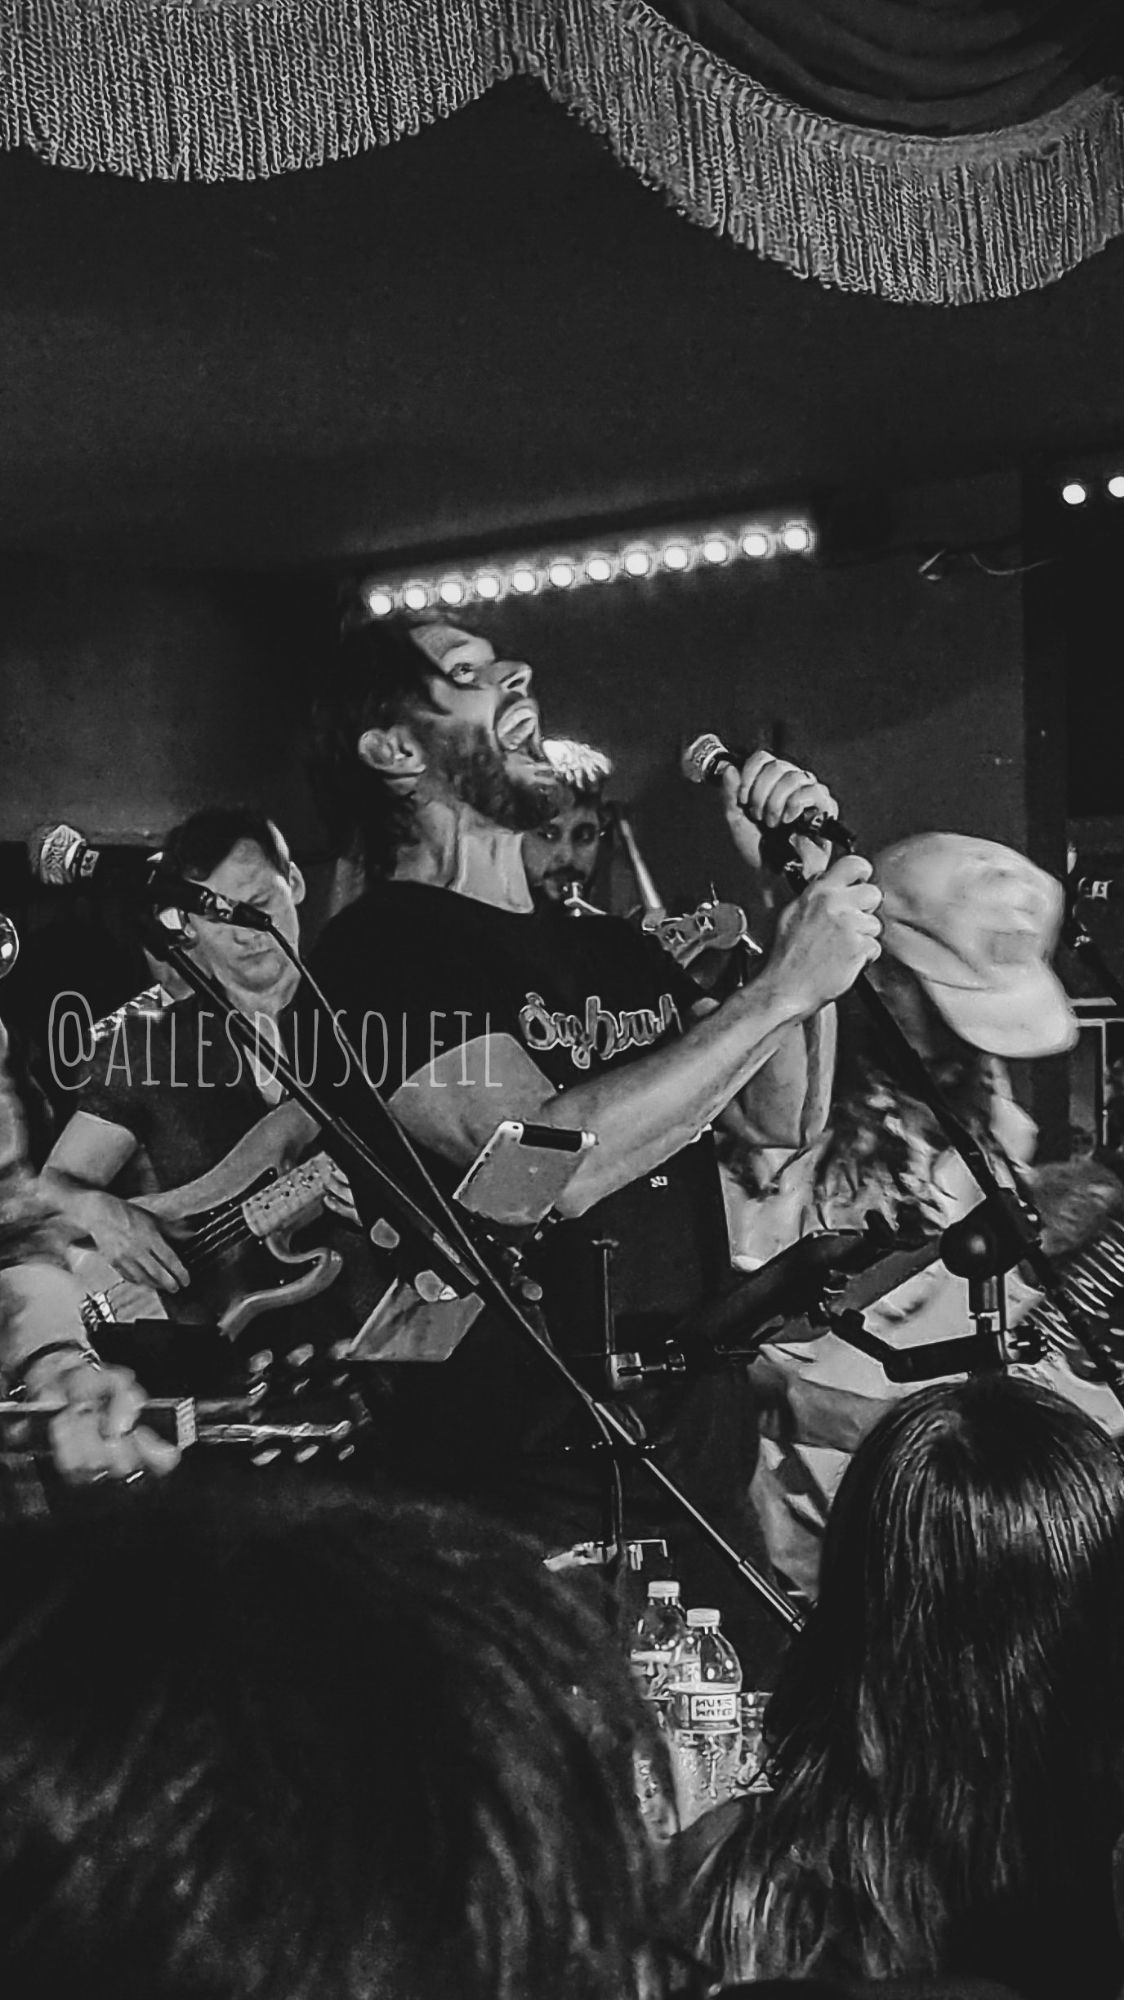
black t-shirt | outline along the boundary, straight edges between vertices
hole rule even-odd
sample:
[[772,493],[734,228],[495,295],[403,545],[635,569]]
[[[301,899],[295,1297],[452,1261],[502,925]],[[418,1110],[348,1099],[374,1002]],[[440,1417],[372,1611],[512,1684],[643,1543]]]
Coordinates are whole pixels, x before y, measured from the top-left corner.
[[[676,1039],[688,1025],[700,993],[658,945],[612,916],[572,920],[506,911],[465,896],[411,882],[379,883],[329,925],[314,956],[317,971],[362,1055],[368,1074],[386,1095],[426,1092],[426,1120],[437,1120],[438,1158],[427,1161],[448,1186],[463,1175],[464,1085],[471,1078],[473,1143],[481,1143],[504,1115],[500,1078],[506,1071],[502,1044],[514,1044],[552,1090],[561,1091],[625,1066]],[[714,1290],[728,1267],[728,1239],[711,1135],[708,1131],[574,1222],[551,1224],[529,1262],[545,1285],[547,1317],[556,1342],[568,1352],[590,1342],[590,1316],[596,1312],[594,1239],[613,1240],[613,1294],[622,1334],[630,1337],[666,1333]],[[442,1136],[463,1154],[455,1168],[440,1161]]]
[[138,1156],[113,1185],[123,1194],[176,1189],[214,1168],[270,1109],[256,1083],[245,1056],[236,1047],[217,1011],[195,996],[171,1003],[155,989],[140,995],[96,1024],[91,1056],[77,1076],[70,1107],[128,1130],[137,1142]]
[[[262,1092],[247,1054],[236,1042],[221,1011],[195,995],[171,1003],[157,988],[148,990],[96,1024],[91,1055],[76,1075],[71,1107],[129,1131],[138,1150],[111,1183],[111,1191],[124,1198],[178,1189],[214,1169],[269,1113],[277,1099]],[[326,1293],[262,1318],[263,1340],[247,1328],[242,1345],[279,1345],[282,1352],[309,1339],[320,1345],[350,1337],[378,1297],[378,1273],[362,1236],[351,1226],[324,1215],[298,1231],[297,1248],[313,1244],[331,1246],[343,1260],[343,1270]],[[234,1291],[273,1287],[288,1274],[261,1252],[255,1260],[258,1274],[231,1271],[212,1290],[170,1296],[166,1303],[172,1318],[209,1323]],[[277,1025],[291,1049],[291,1011]],[[263,1067],[268,1076],[269,1049],[263,1041]],[[231,1197],[239,1191],[237,1176],[231,1176]]]
[[[448,1191],[460,1181],[470,1158],[504,1116],[526,1116],[494,1084],[514,1071],[561,1091],[634,1061],[674,1040],[688,1025],[698,992],[662,949],[610,916],[571,921],[505,911],[465,896],[413,882],[378,883],[328,925],[313,956],[314,969],[362,1056],[369,1077],[391,1101],[417,1089],[411,1130],[426,1120],[434,1144],[421,1147],[427,1164]],[[550,1224],[528,1262],[544,1284],[544,1312],[554,1343],[568,1356],[593,1354],[600,1340],[594,1240],[607,1235],[619,1245],[612,1264],[620,1346],[666,1333],[719,1285],[729,1266],[725,1219],[711,1137],[707,1133],[578,1220]],[[449,1362],[385,1370],[397,1410],[417,1418],[395,1426],[387,1444],[419,1469],[419,1459],[462,1486],[453,1468],[473,1468],[469,1483],[478,1492],[481,1478],[503,1482],[516,1459],[542,1467],[575,1432],[571,1402],[507,1328],[482,1315]],[[678,1385],[671,1396],[647,1398],[646,1419],[658,1429],[690,1398]],[[317,1071],[323,1085],[340,1078],[331,1054]],[[353,1090],[340,1094],[357,1123],[364,1108]]]

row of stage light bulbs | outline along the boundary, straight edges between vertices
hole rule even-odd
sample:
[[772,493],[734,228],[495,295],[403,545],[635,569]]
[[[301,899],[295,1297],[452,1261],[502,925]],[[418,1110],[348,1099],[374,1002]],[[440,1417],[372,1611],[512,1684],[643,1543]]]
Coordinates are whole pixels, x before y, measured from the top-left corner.
[[[1086,504],[1093,495],[1093,482],[1082,479],[1073,479],[1065,482],[1061,488],[1061,498],[1066,505],[1075,508]],[[1115,474],[1104,480],[1104,489],[1112,500],[1124,500],[1124,474]]]
[[367,587],[366,602],[373,617],[387,616],[400,608],[416,613],[438,605],[453,608],[473,600],[494,601],[508,594],[531,596],[547,589],[563,590],[611,582],[620,576],[640,580],[664,572],[681,574],[699,566],[719,567],[741,558],[760,561],[779,551],[807,555],[814,551],[814,533],[808,522],[792,520],[776,531],[754,525],[731,534],[715,530],[696,538],[678,536],[657,547],[643,542],[627,546],[616,555],[596,550],[577,558],[562,554],[537,563],[525,558],[506,565],[489,565],[470,573],[451,572],[425,580],[418,576],[400,584],[380,580]]

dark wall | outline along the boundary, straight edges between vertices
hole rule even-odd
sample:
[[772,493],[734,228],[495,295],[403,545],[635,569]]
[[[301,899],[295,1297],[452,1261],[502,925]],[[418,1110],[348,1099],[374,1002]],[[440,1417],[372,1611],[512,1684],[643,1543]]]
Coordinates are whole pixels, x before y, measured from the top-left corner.
[[289,575],[247,578],[146,572],[108,566],[6,558],[0,564],[0,741],[3,745],[3,782],[0,786],[0,839],[21,841],[39,821],[70,820],[94,842],[154,841],[177,819],[201,805],[243,799],[275,811],[303,847],[319,837],[300,769],[299,730],[316,661],[332,638],[332,589]]
[[[969,569],[933,586],[919,577],[916,551],[835,569],[795,559],[651,584],[617,584],[505,608],[497,628],[508,649],[532,662],[549,731],[590,737],[617,760],[616,796],[633,801],[641,845],[666,897],[697,898],[713,873],[721,889],[735,886],[716,799],[683,784],[675,768],[682,738],[712,728],[733,743],[768,742],[825,776],[868,847],[926,825],[973,831],[1021,844],[1026,837],[1022,726],[1022,627],[1018,583]],[[0,839],[21,841],[38,821],[65,817],[95,840],[152,840],[194,806],[242,797],[271,809],[305,852],[322,840],[301,773],[300,720],[333,626],[335,589],[297,576],[227,578],[8,561],[0,569],[0,736],[4,744]]]

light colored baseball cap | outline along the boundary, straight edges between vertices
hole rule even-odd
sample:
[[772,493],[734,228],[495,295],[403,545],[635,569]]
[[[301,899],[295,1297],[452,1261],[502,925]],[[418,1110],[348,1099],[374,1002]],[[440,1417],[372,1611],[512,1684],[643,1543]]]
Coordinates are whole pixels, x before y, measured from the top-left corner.
[[964,1041],[984,1052],[1011,1058],[1041,1057],[1067,1050],[1077,1041],[1078,1024],[1062,986],[1048,962],[1058,940],[1064,907],[1062,885],[1013,849],[991,841],[958,834],[928,833],[907,838],[882,851],[874,861],[875,878],[882,891],[883,952],[913,970],[945,1020]]

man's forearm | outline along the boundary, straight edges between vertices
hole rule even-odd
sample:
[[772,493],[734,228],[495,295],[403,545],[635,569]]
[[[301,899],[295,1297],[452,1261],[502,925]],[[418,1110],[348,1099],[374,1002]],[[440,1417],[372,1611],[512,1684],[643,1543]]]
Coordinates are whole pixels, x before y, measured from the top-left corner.
[[40,1184],[46,1197],[65,1222],[75,1231],[81,1234],[92,1234],[96,1219],[105,1204],[105,1190],[82,1181],[59,1169],[45,1165],[40,1176]]
[[608,1072],[547,1099],[538,1115],[540,1122],[560,1129],[592,1131],[598,1143],[585,1157],[557,1209],[564,1215],[576,1215],[654,1168],[699,1135],[772,1056],[801,1013],[791,996],[783,996],[767,970],[750,986],[739,991],[677,1041],[620,1070]]

